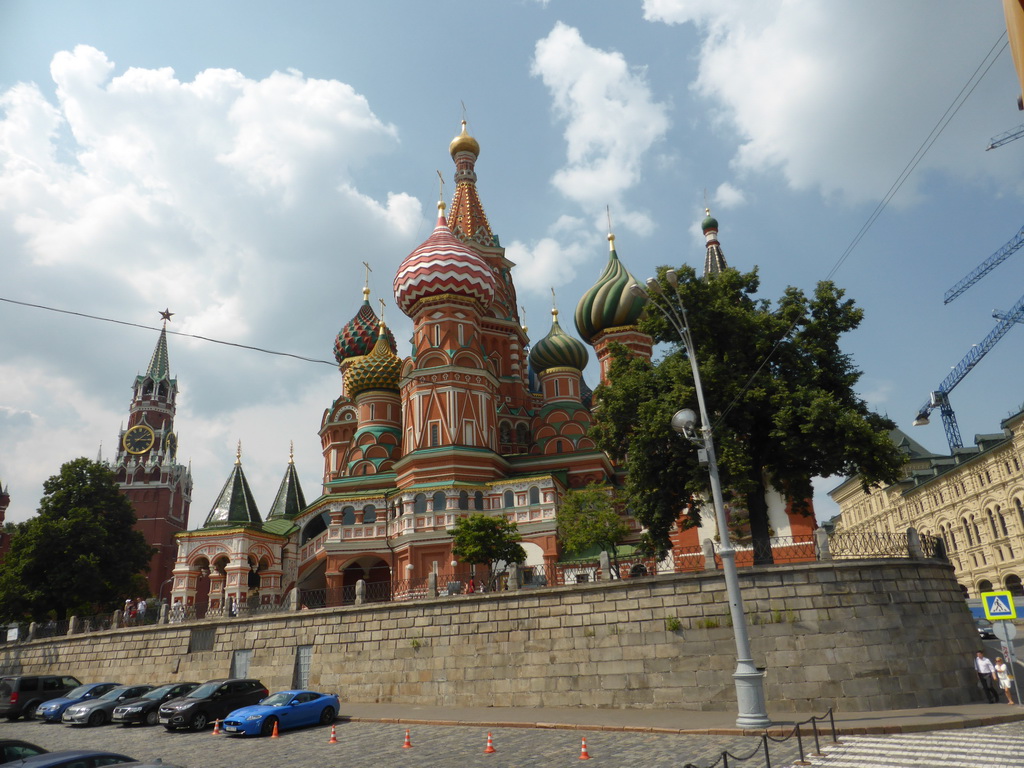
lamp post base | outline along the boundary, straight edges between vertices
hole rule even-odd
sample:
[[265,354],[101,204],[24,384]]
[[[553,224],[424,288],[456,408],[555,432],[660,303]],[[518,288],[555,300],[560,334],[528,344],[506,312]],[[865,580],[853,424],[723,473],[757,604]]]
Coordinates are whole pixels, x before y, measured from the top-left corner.
[[736,722],[737,727],[748,729],[755,729],[766,728],[772,724],[771,719],[767,716],[763,685],[764,673],[756,668],[739,669],[733,674],[737,696],[738,714]]

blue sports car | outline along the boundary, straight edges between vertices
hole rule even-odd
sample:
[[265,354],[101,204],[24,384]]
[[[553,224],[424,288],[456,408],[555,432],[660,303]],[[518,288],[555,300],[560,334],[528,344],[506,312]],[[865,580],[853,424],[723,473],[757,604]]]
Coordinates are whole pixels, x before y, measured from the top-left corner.
[[339,698],[333,694],[325,694],[304,690],[289,690],[272,694],[256,705],[247,706],[233,711],[223,720],[223,730],[228,734],[269,736],[273,733],[275,722],[280,730],[316,724],[328,725],[335,720],[339,707]]
[[60,723],[65,709],[78,702],[91,700],[101,696],[119,685],[119,683],[108,682],[104,683],[83,684],[70,691],[63,697],[55,698],[40,704],[37,709],[35,715],[39,719],[49,722]]

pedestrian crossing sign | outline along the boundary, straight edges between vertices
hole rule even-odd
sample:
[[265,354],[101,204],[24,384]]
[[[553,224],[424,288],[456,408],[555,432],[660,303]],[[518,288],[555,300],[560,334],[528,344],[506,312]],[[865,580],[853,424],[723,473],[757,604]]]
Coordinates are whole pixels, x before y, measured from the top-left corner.
[[995,620],[1016,619],[1017,616],[1011,592],[1007,591],[999,591],[997,592],[986,592],[981,594],[981,598],[987,620]]

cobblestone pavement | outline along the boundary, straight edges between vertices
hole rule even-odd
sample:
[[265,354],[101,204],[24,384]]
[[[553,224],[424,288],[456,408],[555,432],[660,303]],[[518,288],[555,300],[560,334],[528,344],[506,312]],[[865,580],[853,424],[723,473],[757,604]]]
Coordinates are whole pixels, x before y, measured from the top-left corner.
[[[520,728],[491,728],[495,753],[485,755],[486,727],[410,725],[412,749],[403,749],[406,725],[338,721],[337,729],[338,744],[329,744],[330,726],[287,731],[279,739],[214,736],[210,728],[203,732],[169,732],[162,728],[104,726],[96,728],[73,728],[62,725],[19,721],[15,723],[0,722],[0,738],[21,738],[49,749],[94,748],[120,752],[140,760],[160,758],[169,763],[194,768],[300,768],[436,766],[507,768],[578,766],[583,737],[593,766],[681,767],[688,762],[707,767],[719,757],[723,748],[745,756],[761,743],[757,737],[646,734],[609,731]],[[797,759],[795,744],[772,745],[772,765],[777,768]],[[765,764],[761,758],[741,764],[750,768],[759,768]]]
[[829,768],[909,768],[916,765],[925,768],[1024,768],[1024,722],[967,729],[885,736],[842,736],[840,746],[825,748],[826,758],[808,758],[811,765]]

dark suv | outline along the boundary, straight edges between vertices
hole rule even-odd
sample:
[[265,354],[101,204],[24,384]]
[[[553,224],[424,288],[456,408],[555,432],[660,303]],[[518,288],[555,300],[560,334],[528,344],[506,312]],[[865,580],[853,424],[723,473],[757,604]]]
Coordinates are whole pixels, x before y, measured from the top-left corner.
[[28,719],[33,719],[38,704],[62,696],[80,684],[76,677],[60,675],[14,675],[0,677],[0,715],[12,721],[23,715]]
[[188,728],[195,730],[202,730],[212,721],[222,719],[233,710],[258,703],[269,694],[268,690],[260,681],[253,679],[220,679],[209,681],[201,685],[183,697],[168,701],[159,707],[159,722],[169,730]]

